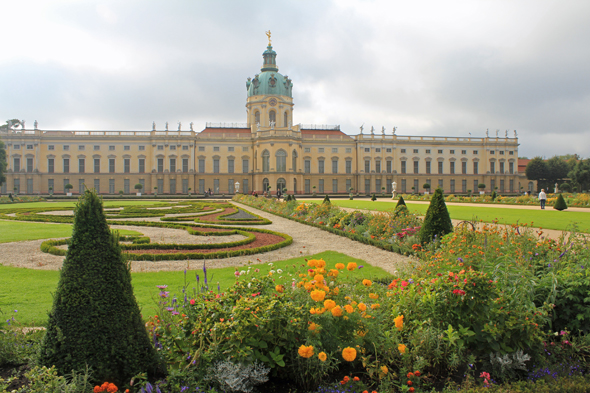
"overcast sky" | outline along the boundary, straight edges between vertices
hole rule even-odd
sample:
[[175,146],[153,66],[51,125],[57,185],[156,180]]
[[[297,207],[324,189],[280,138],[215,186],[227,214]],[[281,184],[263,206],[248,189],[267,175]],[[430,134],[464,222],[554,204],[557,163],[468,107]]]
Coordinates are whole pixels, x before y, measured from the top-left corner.
[[398,127],[397,135],[484,136],[487,128],[491,135],[519,132],[520,155],[529,157],[573,153],[589,158],[590,154],[590,1],[391,1],[363,1],[345,0],[323,1],[151,1],[141,0],[109,1],[22,0],[0,2],[0,28],[0,120],[14,118],[25,119],[29,129],[37,119],[40,129],[93,130],[150,130],[154,120],[160,130],[168,120],[171,129],[194,122],[196,131],[202,130],[207,122],[245,122],[246,79],[259,72],[267,42],[265,31],[270,29],[280,72],[294,80],[295,124],[339,124],[346,134],[357,134],[362,123],[366,130]]

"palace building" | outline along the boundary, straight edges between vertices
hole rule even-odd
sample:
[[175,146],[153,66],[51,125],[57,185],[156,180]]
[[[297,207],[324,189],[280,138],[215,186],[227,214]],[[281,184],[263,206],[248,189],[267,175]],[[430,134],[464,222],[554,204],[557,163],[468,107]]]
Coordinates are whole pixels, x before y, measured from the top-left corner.
[[58,131],[24,128],[24,124],[0,132],[0,137],[6,145],[8,163],[6,183],[0,186],[1,194],[15,191],[20,194],[64,194],[69,183],[73,186],[72,193],[82,193],[85,187],[94,188],[101,194],[136,193],[135,184],[141,184],[143,193],[171,194],[204,193],[210,189],[217,194],[234,194],[238,183],[240,192],[287,189],[289,193],[304,194],[348,194],[351,188],[361,194],[391,192],[392,182],[397,182],[397,193],[425,192],[423,185],[428,182],[433,190],[439,186],[446,193],[464,193],[478,190],[478,184],[484,183],[487,191],[518,192],[527,180],[518,170],[518,139],[506,136],[466,137],[444,137],[404,136],[382,130],[350,135],[343,132],[339,126],[294,124],[293,81],[279,72],[276,62],[276,54],[269,41],[260,72],[247,80],[247,118],[244,124],[208,123],[203,131],[182,130],[180,123],[177,130],[157,130],[154,123],[152,131]]

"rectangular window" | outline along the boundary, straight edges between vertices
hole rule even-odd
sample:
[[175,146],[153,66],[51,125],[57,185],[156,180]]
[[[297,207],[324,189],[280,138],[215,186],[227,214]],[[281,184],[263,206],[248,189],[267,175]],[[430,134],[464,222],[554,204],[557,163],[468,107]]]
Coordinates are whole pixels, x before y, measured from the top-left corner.
[[204,194],[205,192],[205,179],[199,179],[199,192],[200,194]]
[[346,160],[345,163],[345,170],[347,174],[351,174],[352,172],[352,161],[350,160]]
[[367,154],[368,153],[370,152],[370,148],[364,148],[364,150]]
[[401,172],[402,174],[406,174],[407,170],[406,166],[407,164],[407,162],[405,161],[401,161]]
[[34,169],[33,164],[33,158],[27,158],[27,172],[32,173]]
[[174,145],[170,145],[169,149],[172,150],[176,150],[176,146]]
[[376,160],[375,165],[375,169],[376,173],[381,173],[381,162],[380,160]]
[[228,146],[228,152],[234,152],[234,147],[232,146]]
[[352,153],[352,148],[345,148],[345,153]]
[[461,153],[462,154],[464,155],[468,153],[467,152],[466,150],[462,150]]
[[324,148],[318,148],[318,152],[320,153],[324,153]]
[[413,172],[414,174],[418,174],[419,172],[419,161],[414,161],[413,164]]
[[365,179],[365,194],[368,195],[370,194],[371,190],[371,182],[369,178]]
[[94,145],[93,148],[94,151],[99,151],[100,149],[100,145]]
[[138,145],[138,150],[141,151],[145,151],[145,147],[144,145],[140,145],[139,147]]
[[332,160],[332,172],[333,174],[337,174],[338,172],[338,160]]
[[33,179],[27,179],[27,194],[33,194]]
[[479,181],[478,180],[474,180],[473,183],[473,189],[474,191],[478,190]]
[[243,152],[247,152],[249,151],[249,147],[247,146],[243,146],[242,149]]
[[417,149],[413,149],[413,153],[417,153],[420,151]]
[[511,193],[514,192],[514,181],[515,180],[511,179],[509,181],[509,190]]
[[346,179],[346,192],[351,192],[350,189],[352,187],[351,183],[352,185],[351,179]]
[[378,192],[382,192],[381,179],[375,179],[375,191]]
[[499,188],[500,192],[504,192],[505,191],[504,189],[505,183],[503,179],[500,179],[500,186]]
[[455,179],[451,179],[450,182],[450,191],[451,193],[455,193]]
[[514,164],[513,162],[509,162],[509,172],[510,174],[514,174]]
[[27,144],[26,147],[27,150],[33,150],[34,148],[35,147],[31,144]]
[[492,161],[490,163],[490,171],[493,175],[495,172],[495,163],[496,162]]
[[48,150],[52,151],[55,150],[55,145],[48,145]]
[[54,179],[48,179],[48,189],[51,194],[55,191],[54,188]]
[[466,179],[462,179],[462,192],[465,193],[467,192],[467,181]]
[[324,172],[324,160],[319,160],[318,163],[318,173],[323,174]]
[[183,158],[182,161],[182,171],[183,173],[187,173],[189,170],[189,159],[187,158]]
[[64,158],[66,159],[63,159],[63,173],[69,173],[70,169],[70,165],[69,164],[70,160],[68,158]]
[[478,155],[478,150],[473,150],[473,154],[476,155]]
[[79,179],[79,193],[82,194],[84,193],[85,188],[85,184],[84,179]]
[[157,150],[164,150],[164,146],[162,145],[158,145],[157,148]]
[[220,147],[218,146],[214,146],[213,149],[214,152],[218,152],[220,151]]
[[392,180],[391,178],[387,178],[386,181],[386,191],[387,193],[391,193],[392,191]]
[[431,173],[431,161],[426,161],[426,173],[429,174]]
[[499,165],[500,165],[500,169],[499,170],[501,174],[504,174],[504,162],[500,162]]
[[13,163],[13,171],[16,172],[20,172],[20,158],[14,158]]
[[231,194],[235,193],[234,192],[234,183],[233,179],[228,179],[228,192]]
[[189,146],[187,145],[183,145],[182,148],[183,151],[187,151],[189,150]]
[[467,174],[467,162],[463,161],[461,162],[462,174]]
[[13,147],[13,149],[18,150],[21,148],[19,144],[15,144]]
[[214,159],[213,162],[214,166],[213,170],[214,168],[214,173],[219,173],[220,170],[219,165],[219,161],[221,160],[217,159]]
[[71,189],[67,189],[66,186],[66,185],[70,184],[69,181],[69,179],[64,179],[63,181],[64,189],[64,193],[70,193],[71,191]]
[[337,179],[333,179],[332,182],[332,191],[333,193],[337,193],[338,191],[338,181]]
[[392,162],[393,161],[390,160],[386,161],[386,172],[389,173],[387,174],[392,173]]
[[140,158],[138,164],[139,169],[139,173],[145,173],[145,160],[144,158]]
[[220,186],[219,187],[220,182],[219,184],[219,179],[214,179],[214,188],[213,192],[217,194],[219,193],[219,188]]
[[490,150],[490,154],[493,155],[495,154],[495,151],[494,150]]
[[13,182],[15,191],[16,194],[20,194],[20,179],[14,179],[14,184]]
[[171,195],[174,194],[176,194],[176,179],[170,179],[169,182],[169,191]]
[[188,194],[188,183],[188,179],[182,179],[182,193],[184,194]]
[[304,182],[305,192],[306,194],[310,194],[311,192],[310,179],[305,179]]
[[[157,161],[157,172],[161,172],[160,173],[164,172],[164,159],[162,158],[158,158]],[[159,191],[162,192],[162,190]]]
[[109,194],[115,194],[115,179],[109,179]]
[[94,179],[94,188],[96,191],[98,195],[100,192],[100,179]]
[[332,153],[338,153],[338,148],[332,148]]
[[174,158],[170,158],[169,163],[170,173],[175,173],[176,171],[176,159]]
[[199,173],[205,173],[205,159],[199,159],[198,166],[199,164]]
[[306,153],[310,153],[311,152],[311,148],[307,147],[305,148],[304,149],[305,154]]
[[443,190],[444,190],[443,183],[443,179],[438,179],[438,188],[442,189]]
[[406,179],[402,179],[401,184],[401,192],[405,194],[406,192],[407,194],[407,184]]
[[243,159],[242,162],[242,173],[248,173],[249,171],[249,160],[247,159]]
[[401,149],[400,152],[402,153],[406,153],[406,149]]
[[414,192],[418,192],[419,190],[419,181],[418,179],[414,179],[414,187],[413,185]]
[[79,158],[79,168],[78,172],[80,173],[84,173],[85,171],[85,159],[81,158],[80,160]]
[[124,190],[123,190],[125,194],[129,194],[130,192],[130,179],[124,179]]
[[234,173],[234,159],[228,159],[228,173]]
[[205,146],[199,146],[198,149],[198,151],[203,152],[205,151]]
[[48,173],[54,173],[54,160],[55,159],[52,158],[48,159]]
[[318,188],[318,192],[322,194],[324,193],[324,179],[319,179]]
[[130,145],[124,145],[124,151],[129,151],[130,149]]
[[438,174],[443,174],[443,163],[444,162],[440,161],[438,163]]
[[381,148],[375,148],[375,152],[380,153],[381,152]]
[[100,159],[96,158],[92,161],[94,161],[94,173],[100,173]]
[[365,168],[365,173],[370,173],[370,160],[365,160],[365,166],[364,164]]
[[143,187],[140,190],[140,192],[146,192],[145,181],[145,179],[139,179],[139,184]]
[[109,173],[115,173],[115,159],[113,158],[109,158]]
[[108,149],[109,151],[113,151],[115,150],[115,146],[113,145],[109,145]]
[[242,191],[244,194],[248,194],[250,192],[249,187],[249,180],[247,179],[243,179]]
[[83,151],[85,150],[85,146],[83,145],[78,145],[78,149],[79,151]]
[[509,151],[509,155],[514,155],[514,151]]
[[451,154],[455,154],[455,150],[450,150],[449,153]]
[[476,161],[474,162],[473,163],[473,174],[478,174],[478,162]]
[[455,163],[456,162],[452,161],[450,163],[450,174],[455,174]]
[[130,173],[130,160],[129,158],[125,158],[124,161],[124,173]]
[[68,145],[63,145],[63,150],[65,151],[69,151],[69,147],[71,146]]
[[501,155],[504,155],[504,151],[499,151],[500,156]]
[[164,180],[162,179],[157,179],[157,192],[158,192],[162,194],[164,191]]
[[431,150],[430,149],[426,149],[425,153],[428,154],[432,153],[431,152]]
[[438,154],[443,154],[443,150],[441,149],[439,149],[438,152]]

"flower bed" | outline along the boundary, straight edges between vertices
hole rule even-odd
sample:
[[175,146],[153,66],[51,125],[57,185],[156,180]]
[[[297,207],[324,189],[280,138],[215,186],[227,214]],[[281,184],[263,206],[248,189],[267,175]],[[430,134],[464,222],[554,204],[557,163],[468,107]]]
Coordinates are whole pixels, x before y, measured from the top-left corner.
[[[473,203],[521,205],[539,205],[539,201],[537,195],[530,195],[509,196],[497,195],[493,200],[490,192],[483,195],[474,194],[473,196],[467,196],[451,194],[445,196],[445,202]],[[577,207],[590,207],[590,194],[582,193],[562,193],[563,196],[568,206]],[[400,194],[406,201],[430,201],[432,195]],[[554,206],[559,194],[549,194],[546,202],[547,206]]]

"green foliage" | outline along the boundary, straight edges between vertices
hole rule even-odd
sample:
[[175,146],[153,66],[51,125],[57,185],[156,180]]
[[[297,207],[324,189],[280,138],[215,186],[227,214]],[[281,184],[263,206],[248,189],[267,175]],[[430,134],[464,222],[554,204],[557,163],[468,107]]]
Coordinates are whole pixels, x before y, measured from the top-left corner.
[[493,202],[496,198],[497,196],[495,189],[492,193],[491,198]]
[[6,173],[7,163],[7,159],[5,147],[4,143],[0,140],[0,185],[1,185],[6,182],[5,171]]
[[453,232],[453,226],[445,203],[443,194],[441,189],[436,189],[424,219],[424,223],[419,233],[420,242],[423,244],[430,242],[436,237],[440,238],[448,233]]
[[28,331],[23,328],[16,318],[17,310],[13,310],[12,317],[1,312],[3,321],[5,317],[10,317],[5,321],[0,322],[0,368],[11,366],[25,365],[33,361],[37,354],[38,346],[45,332],[38,330],[34,330]]
[[558,196],[553,209],[561,211],[567,209],[567,205],[561,193]]
[[535,180],[540,181],[548,179],[549,175],[549,168],[546,162],[540,157],[534,157],[527,165],[525,171],[526,176],[528,180]]
[[590,158],[578,161],[574,169],[569,172],[568,175],[573,181],[580,185],[581,189],[587,191],[590,189]]
[[565,183],[565,182],[560,185],[559,184],[559,189],[560,189],[564,192],[571,192],[572,188],[572,187],[569,183]]
[[42,345],[39,361],[41,365],[54,366],[61,375],[90,366],[97,381],[109,380],[122,385],[141,372],[147,372],[151,375],[159,375],[162,371],[156,353],[147,335],[133,291],[129,266],[122,256],[117,235],[112,234],[106,221],[101,200],[95,192],[86,190],[76,206],[73,234],[63,265],[47,327],[47,332]]
[[93,392],[93,385],[91,381],[92,372],[88,368],[78,371],[74,371],[64,376],[60,375],[55,366],[49,368],[45,366],[36,366],[24,374],[28,381],[28,385],[20,387],[19,391],[15,390],[11,392],[26,393],[89,393]]
[[375,193],[373,193],[371,199],[371,201],[376,201],[377,199]]
[[486,185],[483,183],[479,183],[478,186],[479,189],[482,190],[486,188]]
[[331,202],[328,195],[326,194],[324,199],[323,202],[325,204],[330,204]]
[[404,200],[403,196],[400,195],[399,199],[395,207],[396,209],[400,206],[406,206],[405,200]]
[[431,187],[432,186],[428,183],[424,183],[423,186],[423,187],[425,190],[429,190]]
[[138,184],[135,184],[134,188],[137,190],[141,190],[143,187],[144,186],[140,183],[136,183]]

